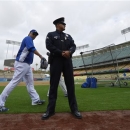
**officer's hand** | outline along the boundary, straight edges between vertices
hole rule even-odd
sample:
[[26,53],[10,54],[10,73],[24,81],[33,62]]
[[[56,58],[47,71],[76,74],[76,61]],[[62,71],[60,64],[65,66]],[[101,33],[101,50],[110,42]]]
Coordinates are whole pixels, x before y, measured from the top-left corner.
[[70,51],[63,51],[62,54],[62,56],[66,58],[70,58]]
[[62,52],[62,56],[65,57],[65,52]]

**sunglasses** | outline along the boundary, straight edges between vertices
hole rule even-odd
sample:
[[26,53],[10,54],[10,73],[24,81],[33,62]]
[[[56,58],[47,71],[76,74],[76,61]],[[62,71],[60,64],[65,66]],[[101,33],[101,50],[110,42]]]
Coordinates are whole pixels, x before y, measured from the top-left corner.
[[60,23],[60,24],[65,25],[67,25],[65,23],[61,22]]

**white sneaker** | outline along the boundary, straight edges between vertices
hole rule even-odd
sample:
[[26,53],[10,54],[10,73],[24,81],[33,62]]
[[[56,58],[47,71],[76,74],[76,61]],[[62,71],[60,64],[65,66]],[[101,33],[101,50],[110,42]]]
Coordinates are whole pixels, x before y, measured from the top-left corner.
[[68,94],[64,94],[65,97],[68,97]]
[[9,109],[4,106],[0,106],[0,112],[7,112]]
[[32,105],[41,105],[46,101],[44,100],[39,100],[35,102],[32,102]]

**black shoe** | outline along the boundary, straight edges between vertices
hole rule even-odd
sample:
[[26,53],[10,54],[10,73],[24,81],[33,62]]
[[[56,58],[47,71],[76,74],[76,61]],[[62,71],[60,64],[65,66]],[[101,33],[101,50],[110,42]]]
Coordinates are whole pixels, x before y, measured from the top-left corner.
[[76,118],[81,119],[82,117],[81,113],[80,112],[76,110],[77,111],[72,112],[72,116],[73,114]]
[[56,113],[52,112],[51,113],[49,111],[45,112],[42,116],[42,120],[45,120],[54,115]]

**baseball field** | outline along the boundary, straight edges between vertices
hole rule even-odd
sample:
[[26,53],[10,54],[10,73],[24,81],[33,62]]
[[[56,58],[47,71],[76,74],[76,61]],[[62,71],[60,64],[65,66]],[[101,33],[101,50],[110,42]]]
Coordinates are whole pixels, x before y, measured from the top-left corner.
[[[74,118],[70,113],[69,105],[68,104],[68,100],[64,95],[59,86],[58,91],[58,95],[56,107],[56,111],[55,109],[56,114],[47,120],[45,121],[41,120],[41,117],[42,113],[46,111],[46,109],[48,102],[47,92],[50,84],[46,83],[48,82],[40,84],[39,82],[35,83],[35,87],[40,96],[40,98],[46,100],[45,104],[37,106],[32,106],[31,104],[31,100],[27,92],[26,87],[25,85],[21,83],[20,85],[15,88],[9,96],[7,100],[6,105],[9,109],[9,111],[5,113],[0,113],[0,130],[17,130],[15,129],[24,130],[22,129],[31,130],[76,130],[109,130],[128,130],[130,127],[130,87],[123,87],[121,88],[117,86],[115,87],[107,87],[99,86],[96,88],[81,88],[81,86],[80,82],[83,82],[81,81],[76,82],[76,86],[75,88],[76,94],[79,110],[82,113],[83,119],[79,120]],[[0,89],[0,94],[4,88],[1,84]],[[96,125],[95,129],[93,129],[94,127]]]

